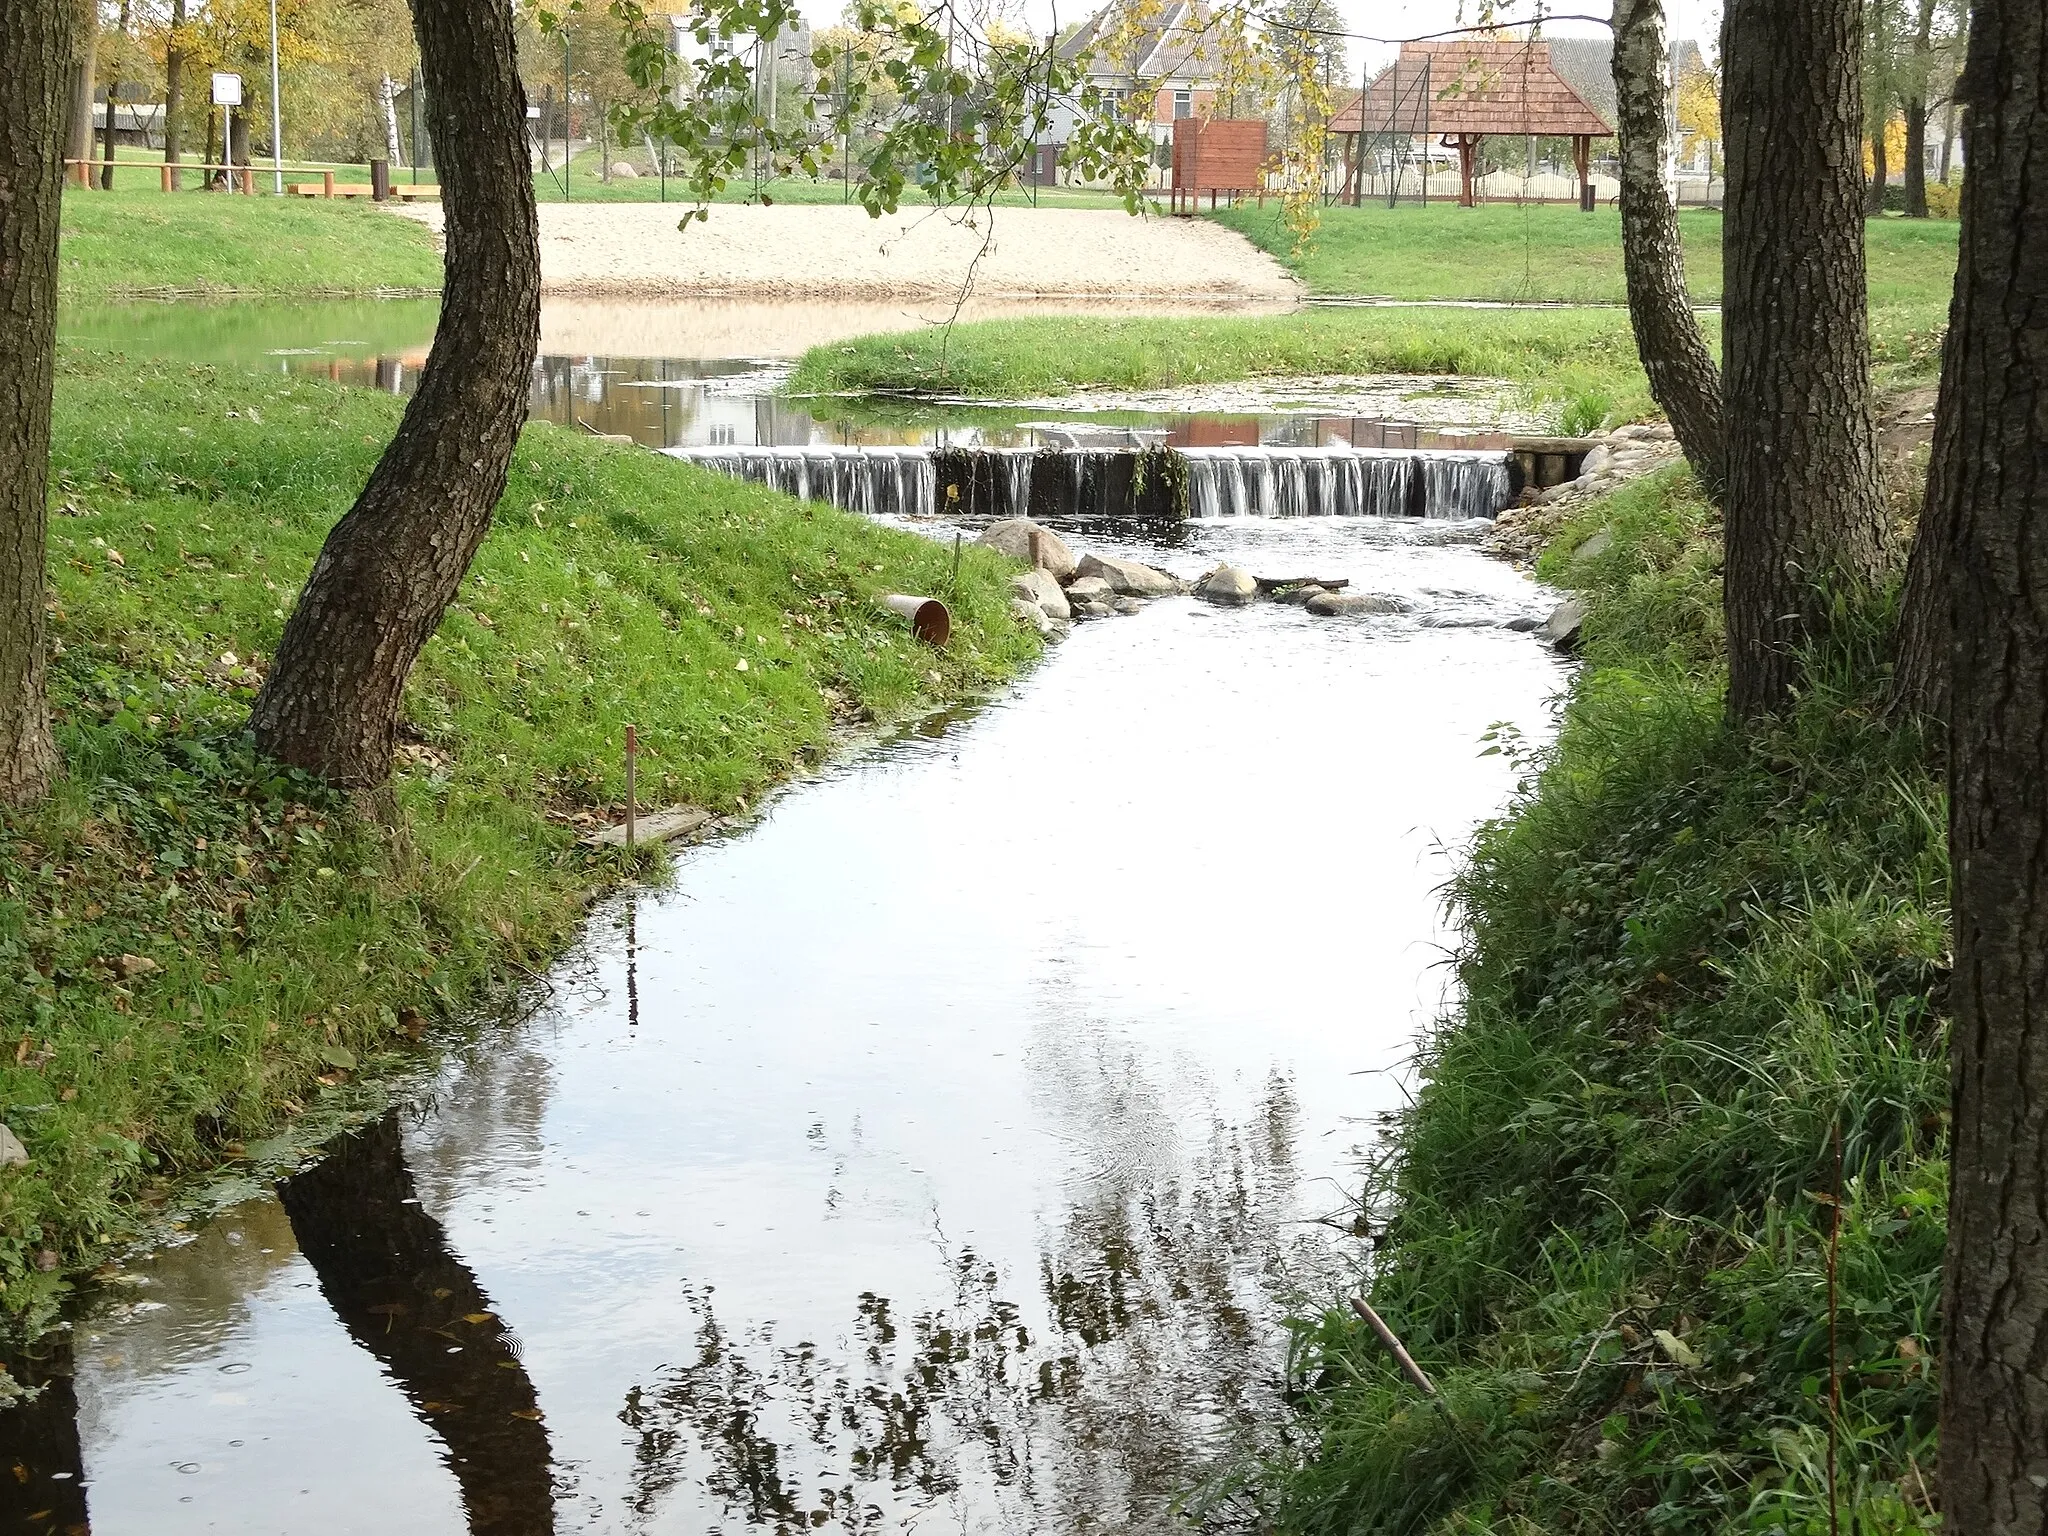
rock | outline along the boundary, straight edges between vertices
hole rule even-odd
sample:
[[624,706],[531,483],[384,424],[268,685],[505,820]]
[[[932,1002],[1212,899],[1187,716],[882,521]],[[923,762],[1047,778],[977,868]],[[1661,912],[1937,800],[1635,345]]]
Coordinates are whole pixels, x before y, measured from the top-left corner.
[[1507,621],[1503,627],[1518,633],[1530,633],[1542,628],[1545,621],[1531,616],[1522,616]]
[[1227,606],[1241,606],[1254,600],[1258,594],[1257,580],[1248,573],[1227,563],[1218,566],[1198,581],[1194,587],[1194,594],[1208,601]]
[[1115,594],[1109,583],[1101,577],[1077,577],[1064,588],[1070,602],[1094,601],[1099,602],[1108,602]]
[[1620,427],[1609,434],[1611,439],[1629,442],[1638,442],[1653,438],[1659,435],[1658,427],[1648,424],[1634,424]]
[[1140,563],[1089,554],[1081,557],[1076,567],[1078,577],[1098,577],[1107,582],[1117,595],[1141,597],[1156,597],[1179,594],[1187,589],[1178,578]]
[[0,1124],[0,1168],[26,1165],[30,1160],[28,1152],[10,1128]]
[[1071,610],[1075,620],[1080,620],[1115,616],[1116,610],[1108,600],[1084,600],[1072,603]]
[[1295,606],[1305,606],[1315,598],[1324,594],[1326,589],[1312,584],[1288,589],[1276,594],[1275,601],[1284,604]]
[[1043,637],[1050,635],[1054,623],[1040,606],[1022,597],[1013,597],[1010,602],[1010,611],[1023,625],[1034,629]]
[[1324,591],[1305,604],[1308,612],[1321,616],[1381,615],[1407,613],[1411,605],[1402,599],[1389,595]]
[[1537,496],[1535,504],[1540,507],[1550,505],[1577,491],[1584,489],[1586,484],[1582,481],[1567,481],[1546,489]]
[[1143,611],[1147,604],[1139,599],[1124,597],[1118,597],[1112,601],[1111,606],[1117,614],[1128,616]]
[[[1011,518],[991,524],[980,536],[979,542],[1015,559],[1048,571],[1056,581],[1064,583],[1075,574],[1076,560],[1070,549],[1057,534],[1028,518]],[[1036,533],[1037,553],[1034,561],[1032,535]]]
[[1611,528],[1603,527],[1588,537],[1574,550],[1571,559],[1574,564],[1591,561],[1606,553],[1613,546],[1614,536]]
[[1555,608],[1538,632],[1540,638],[1560,651],[1569,652],[1577,648],[1586,612],[1584,604],[1575,599],[1567,599]]
[[632,164],[624,162],[616,162],[611,165],[610,173],[613,178],[638,179],[640,175]]
[[[689,835],[715,819],[711,811],[687,805],[676,805],[665,809],[636,814],[634,830],[635,845],[672,841]],[[579,840],[584,847],[626,846],[626,828],[622,822],[587,835]]]
[[1586,454],[1580,465],[1580,478],[1596,475],[1613,463],[1615,455],[1605,444],[1594,448]]
[[153,958],[125,953],[118,958],[117,967],[123,979],[132,980],[159,972],[162,968]]
[[1023,575],[1013,577],[1010,584],[1016,597],[1035,604],[1042,609],[1049,619],[1066,619],[1072,617],[1068,598],[1049,570],[1036,568]]

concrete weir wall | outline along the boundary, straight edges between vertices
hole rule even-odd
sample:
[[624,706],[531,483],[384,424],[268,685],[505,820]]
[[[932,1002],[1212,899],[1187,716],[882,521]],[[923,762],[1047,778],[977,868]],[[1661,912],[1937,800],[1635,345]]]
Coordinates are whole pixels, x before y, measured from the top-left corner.
[[1277,447],[1195,448],[869,448],[804,445],[674,449],[672,456],[792,494],[871,514],[1055,518],[1093,515],[1177,520],[1192,516],[1371,516],[1461,519],[1493,517],[1511,503],[1518,489],[1515,459],[1506,452],[1367,450]]

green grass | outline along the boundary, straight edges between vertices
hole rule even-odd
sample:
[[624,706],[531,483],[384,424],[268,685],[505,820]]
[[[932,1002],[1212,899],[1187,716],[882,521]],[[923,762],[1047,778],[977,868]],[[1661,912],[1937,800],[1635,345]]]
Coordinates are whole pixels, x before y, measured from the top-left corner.
[[421,1019],[455,1016],[571,939],[587,899],[626,866],[576,849],[577,815],[617,808],[623,725],[640,727],[642,805],[685,801],[732,813],[828,752],[846,730],[986,692],[1037,655],[1039,643],[1008,615],[1007,562],[978,547],[965,551],[951,648],[929,652],[872,602],[882,591],[944,591],[952,552],[916,536],[542,424],[526,429],[494,531],[414,677],[386,831],[314,785],[257,760],[244,733],[248,704],[312,557],[394,429],[400,401],[316,382],[68,351],[61,358],[52,504],[53,694],[67,771],[47,805],[0,822],[0,1105],[33,1161],[0,1175],[0,1304],[15,1312],[43,1308],[63,1273],[92,1262],[191,1174],[235,1157],[242,1145],[410,1060]]
[[[1301,250],[1275,207],[1243,206],[1210,215],[1281,260],[1313,293],[1367,295],[1414,300],[1463,299],[1623,303],[1626,299],[1618,211],[1605,207],[1590,214],[1555,206],[1488,205],[1468,210],[1449,205],[1325,209],[1315,237]],[[1880,219],[1866,225],[1873,308],[1932,302],[1945,307],[1955,270],[1958,225],[1953,222]],[[1680,217],[1690,291],[1701,302],[1718,303],[1722,284],[1722,215],[1712,211],[1685,211]]]
[[[1872,1536],[1935,1529],[1928,1507],[1939,1395],[1933,1361],[1944,1232],[1945,811],[1925,740],[1882,714],[1884,613],[1852,618],[1840,650],[1818,657],[1811,686],[1782,724],[1738,732],[1724,720],[1717,521],[1679,471],[1596,505],[1556,541],[1543,569],[1590,601],[1585,660],[1554,747],[1522,758],[1523,788],[1509,812],[1484,828],[1451,894],[1470,931],[1457,963],[1465,1006],[1425,1042],[1418,1097],[1395,1121],[1362,1198],[1373,1302],[1442,1388],[1442,1407],[1421,1402],[1348,1313],[1299,1323],[1300,1454],[1264,1487],[1279,1529],[1295,1532],[1827,1533],[1828,1231],[1838,1132],[1843,1173],[1840,1249],[1841,1530]],[[1599,526],[1615,530],[1613,547],[1577,565],[1568,553]]]
[[886,390],[943,390],[996,399],[1034,397],[1085,387],[1134,390],[1317,374],[1446,374],[1510,379],[1562,414],[1583,399],[1602,399],[1601,411],[1635,415],[1650,405],[1624,312],[1385,311],[1325,309],[1280,316],[1109,320],[1045,317],[983,322],[875,337],[815,348],[802,359],[788,387],[794,394]]
[[116,189],[109,192],[68,189],[64,195],[59,263],[61,298],[73,303],[141,296],[363,296],[391,290],[439,292],[443,264],[424,226],[367,203]]

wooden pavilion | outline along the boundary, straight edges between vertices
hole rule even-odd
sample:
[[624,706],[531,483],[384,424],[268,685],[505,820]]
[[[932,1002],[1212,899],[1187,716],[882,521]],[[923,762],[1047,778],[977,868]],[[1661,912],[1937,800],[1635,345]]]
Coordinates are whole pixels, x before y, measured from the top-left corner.
[[1546,41],[1466,40],[1404,43],[1397,60],[1332,117],[1328,132],[1346,137],[1346,193],[1355,202],[1363,175],[1364,141],[1369,137],[1405,140],[1439,138],[1441,146],[1459,151],[1462,206],[1474,206],[1478,149],[1487,136],[1571,138],[1583,209],[1594,206],[1590,169],[1592,139],[1614,134],[1614,124],[1557,70]]

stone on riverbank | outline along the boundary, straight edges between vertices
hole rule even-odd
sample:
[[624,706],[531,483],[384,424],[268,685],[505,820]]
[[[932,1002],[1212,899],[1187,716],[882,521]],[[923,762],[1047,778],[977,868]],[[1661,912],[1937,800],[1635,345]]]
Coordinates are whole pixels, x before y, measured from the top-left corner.
[[[1028,518],[1012,518],[993,523],[981,534],[979,542],[1013,558],[1047,571],[1056,581],[1064,583],[1075,574],[1076,560],[1071,550],[1057,534]],[[1037,554],[1033,553],[1033,534],[1037,534]]]
[[1308,612],[1321,616],[1386,615],[1410,612],[1410,605],[1403,599],[1390,595],[1323,591],[1304,604]]
[[1100,577],[1117,595],[1148,598],[1176,595],[1187,590],[1178,578],[1140,563],[1089,554],[1081,557],[1076,566],[1077,577]]
[[1276,594],[1274,600],[1279,603],[1293,606],[1304,607],[1316,598],[1325,595],[1328,590],[1318,585],[1310,584],[1286,589]]
[[1240,606],[1251,602],[1258,596],[1257,580],[1247,572],[1226,563],[1218,566],[1195,584],[1194,594],[1207,601],[1227,606]]
[[1070,602],[1108,602],[1115,594],[1109,583],[1099,577],[1088,576],[1077,578],[1066,585],[1065,591]]
[[1013,577],[1010,582],[1013,593],[1017,598],[1037,605],[1050,619],[1067,619],[1072,616],[1068,597],[1052,574],[1047,569],[1033,569],[1027,573]]
[[1054,622],[1039,605],[1022,597],[1013,597],[1010,602],[1010,611],[1022,624],[1034,629],[1042,638],[1052,635]]
[[1556,607],[1537,634],[1546,642],[1561,652],[1571,652],[1577,649],[1587,611],[1585,605],[1576,599],[1567,599]]

